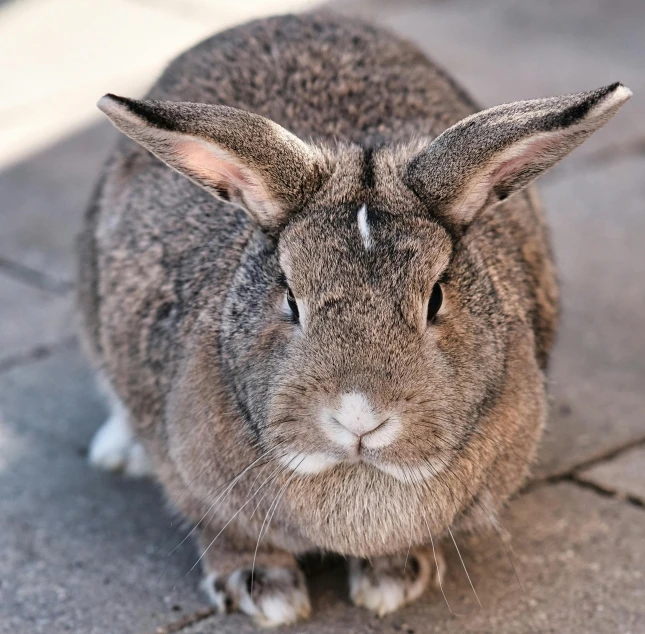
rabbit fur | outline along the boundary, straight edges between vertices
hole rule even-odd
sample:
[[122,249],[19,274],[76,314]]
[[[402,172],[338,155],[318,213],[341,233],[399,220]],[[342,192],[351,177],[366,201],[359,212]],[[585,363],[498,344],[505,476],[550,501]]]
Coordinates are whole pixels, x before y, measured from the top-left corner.
[[[546,418],[545,373],[558,322],[558,288],[548,232],[538,196],[528,184],[605,123],[631,94],[620,83],[579,95],[512,103],[481,112],[466,92],[411,44],[382,29],[326,12],[262,19],[213,36],[174,60],[142,102],[108,94],[98,105],[125,134],[103,170],[80,237],[79,294],[86,350],[113,397],[115,413],[92,446],[93,461],[103,467],[156,473],[174,507],[196,527],[208,596],[222,610],[243,610],[265,626],[291,622],[310,614],[306,585],[294,557],[309,551],[330,551],[350,557],[350,589],[353,601],[383,615],[418,597],[432,580],[440,582],[444,566],[437,542],[448,530],[470,530],[489,523],[527,476]],[[428,318],[429,304],[443,299],[437,313]]]

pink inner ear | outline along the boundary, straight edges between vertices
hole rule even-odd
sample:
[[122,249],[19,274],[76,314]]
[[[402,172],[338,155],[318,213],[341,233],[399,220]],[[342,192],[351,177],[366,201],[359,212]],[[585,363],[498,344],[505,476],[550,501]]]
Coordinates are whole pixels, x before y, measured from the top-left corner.
[[483,168],[479,174],[476,181],[465,194],[464,198],[457,202],[455,208],[458,215],[468,222],[485,205],[496,186],[503,183],[510,185],[511,192],[514,184],[521,185],[525,184],[535,176],[547,165],[554,162],[550,156],[551,152],[557,152],[557,148],[562,145],[562,133],[542,133],[532,138],[521,141],[504,151]]
[[223,183],[236,189],[248,191],[257,189],[261,186],[243,167],[238,164],[222,150],[218,148],[210,148],[197,141],[187,139],[178,143],[175,148],[181,165],[191,174],[193,174],[205,184],[217,187]]
[[514,181],[513,177],[526,169],[529,165],[534,164],[537,166],[543,164],[543,156],[549,153],[550,148],[557,144],[557,135],[554,139],[552,134],[548,134],[540,138],[529,140],[514,147],[511,151],[511,155],[507,157],[503,157],[501,162],[490,175],[490,182],[494,184],[505,181]]

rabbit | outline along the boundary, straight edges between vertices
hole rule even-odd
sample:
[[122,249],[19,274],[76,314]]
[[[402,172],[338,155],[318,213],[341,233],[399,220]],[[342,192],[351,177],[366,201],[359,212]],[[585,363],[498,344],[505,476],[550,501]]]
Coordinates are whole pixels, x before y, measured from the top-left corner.
[[312,602],[297,557],[314,550],[347,556],[352,602],[383,616],[420,597],[431,584],[440,584],[446,567],[439,545],[443,537],[488,526],[527,477],[546,418],[545,374],[557,327],[559,299],[556,271],[542,207],[531,183],[609,120],[632,93],[620,83],[574,95],[510,103],[482,111],[466,92],[413,45],[384,29],[324,11],[262,19],[212,36],[172,61],[143,101],[107,94],[97,105],[124,135],[105,167],[86,215],[79,243],[79,298],[84,346],[110,398],[113,413],[91,443],[90,459],[96,466],[137,475],[155,473],[174,508],[194,526],[207,596],[220,612],[242,611],[268,627],[309,617]]

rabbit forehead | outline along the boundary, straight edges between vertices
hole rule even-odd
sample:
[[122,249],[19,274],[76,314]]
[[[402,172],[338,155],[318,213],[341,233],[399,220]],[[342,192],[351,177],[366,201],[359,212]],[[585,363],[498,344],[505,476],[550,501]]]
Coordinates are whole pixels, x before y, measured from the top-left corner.
[[393,213],[388,210],[382,201],[375,201],[355,201],[316,209],[300,215],[284,230],[279,242],[280,264],[295,292],[303,295],[315,297],[325,291],[342,287],[346,290],[378,286],[412,287],[420,292],[426,292],[450,260],[452,252],[452,242],[448,232],[428,215]]

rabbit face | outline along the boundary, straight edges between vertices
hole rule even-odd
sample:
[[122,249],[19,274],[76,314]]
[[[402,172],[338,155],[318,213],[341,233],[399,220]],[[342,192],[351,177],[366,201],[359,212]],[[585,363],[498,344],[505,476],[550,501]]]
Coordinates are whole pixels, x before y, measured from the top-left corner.
[[428,320],[429,300],[451,257],[452,245],[446,230],[427,217],[393,213],[374,201],[368,204],[357,202],[307,213],[288,226],[280,240],[280,263],[288,289],[281,294],[292,296],[296,306],[278,306],[289,329],[279,384],[272,390],[267,429],[274,443],[285,441],[284,464],[300,473],[316,473],[340,463],[366,463],[399,479],[428,477],[441,466],[437,453],[445,459],[455,441],[453,431],[442,424],[450,418],[450,378],[455,376],[454,362],[440,344],[442,323],[448,318],[448,290],[440,284],[445,301]]

